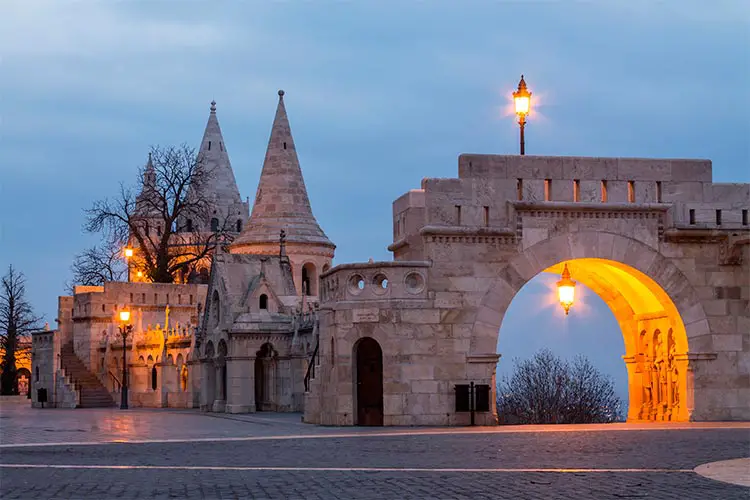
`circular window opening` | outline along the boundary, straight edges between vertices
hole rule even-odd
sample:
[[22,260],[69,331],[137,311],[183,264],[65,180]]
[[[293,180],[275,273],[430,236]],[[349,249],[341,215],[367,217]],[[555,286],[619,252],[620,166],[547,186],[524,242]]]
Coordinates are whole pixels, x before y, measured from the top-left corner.
[[424,289],[424,285],[425,281],[422,275],[416,272],[412,272],[407,274],[405,278],[405,285],[406,291],[412,294],[416,294],[421,293]]
[[382,294],[386,292],[388,288],[388,279],[384,274],[380,273],[375,275],[373,279],[374,291],[377,294]]
[[355,274],[349,277],[348,286],[350,293],[356,295],[362,292],[365,287],[365,281],[363,277],[359,274]]

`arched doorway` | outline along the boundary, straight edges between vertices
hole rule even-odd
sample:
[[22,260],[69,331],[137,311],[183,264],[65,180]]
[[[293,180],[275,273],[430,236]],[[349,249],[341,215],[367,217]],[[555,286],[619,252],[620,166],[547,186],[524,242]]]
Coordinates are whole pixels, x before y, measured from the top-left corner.
[[275,411],[276,407],[275,401],[276,361],[278,354],[270,343],[264,343],[256,354],[254,370],[255,374],[255,399],[256,411]]
[[[688,367],[688,336],[680,312],[667,291],[654,279],[632,265],[610,259],[585,257],[562,260],[541,269],[529,266],[529,256],[522,254],[499,273],[501,277],[486,296],[482,306],[491,306],[495,313],[484,312],[483,318],[487,320],[496,315],[501,324],[510,303],[523,285],[540,272],[561,274],[566,265],[573,280],[583,284],[600,297],[612,312],[621,331],[625,349],[624,359],[628,376],[628,421],[689,421],[693,406],[691,373]],[[684,278],[672,269],[658,271],[671,277],[669,284],[682,291],[682,302],[690,291],[679,286]],[[642,254],[632,253],[636,258],[650,255],[645,249]],[[521,260],[527,267],[518,273]],[[570,310],[572,315],[575,310],[575,303]]]
[[354,346],[356,361],[356,389],[357,425],[364,426],[383,426],[383,412],[383,361],[382,350],[378,342],[372,338],[366,337],[359,340]]

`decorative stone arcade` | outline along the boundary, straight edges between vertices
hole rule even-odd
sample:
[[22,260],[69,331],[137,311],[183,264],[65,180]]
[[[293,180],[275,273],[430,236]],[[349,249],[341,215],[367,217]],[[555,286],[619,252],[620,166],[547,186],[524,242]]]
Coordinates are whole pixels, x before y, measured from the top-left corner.
[[[540,272],[560,273],[566,263],[574,279],[587,285],[609,305],[622,329],[629,377],[629,421],[750,420],[750,343],[749,184],[712,184],[711,161],[698,160],[461,155],[458,179],[424,179],[421,188],[407,193],[393,203],[394,262],[339,265],[321,275],[320,364],[305,396],[305,422],[332,425],[361,425],[380,421],[373,409],[381,408],[383,425],[468,425],[470,414],[456,411],[456,384],[489,384],[494,398],[497,336],[507,307],[521,287]],[[366,337],[375,341],[382,351],[382,363],[369,371],[357,366],[358,348]],[[367,397],[367,408],[362,407],[362,380],[382,390],[382,404]],[[496,423],[494,403],[489,410],[475,415],[478,425]],[[358,421],[367,413],[369,422]]]

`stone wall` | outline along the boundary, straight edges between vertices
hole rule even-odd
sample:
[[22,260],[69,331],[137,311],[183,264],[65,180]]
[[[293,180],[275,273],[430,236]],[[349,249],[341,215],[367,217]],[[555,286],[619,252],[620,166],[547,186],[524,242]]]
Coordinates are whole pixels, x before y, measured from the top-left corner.
[[[660,389],[659,408],[630,417],[663,420],[750,420],[750,229],[746,215],[750,207],[750,184],[711,184],[711,162],[702,160],[669,160],[461,155],[457,179],[424,179],[420,190],[411,191],[394,202],[394,263],[342,264],[322,276],[321,368],[306,397],[306,421],[328,424],[357,424],[355,344],[362,337],[375,338],[383,349],[384,425],[466,424],[468,415],[455,412],[455,385],[472,381],[495,387],[496,344],[502,319],[513,297],[527,281],[543,271],[560,272],[561,264],[582,259],[597,266],[600,283],[586,282],[612,306],[628,343],[632,347],[631,402],[643,400]],[[680,350],[640,352],[637,326],[659,316]],[[646,379],[635,373],[652,362],[663,369],[667,353],[679,383],[668,395],[662,388],[666,382],[634,382]],[[424,278],[418,295],[404,293],[404,273],[417,272]],[[650,302],[640,301],[617,286],[623,279],[644,287]],[[493,411],[478,416],[478,423],[494,423]]]

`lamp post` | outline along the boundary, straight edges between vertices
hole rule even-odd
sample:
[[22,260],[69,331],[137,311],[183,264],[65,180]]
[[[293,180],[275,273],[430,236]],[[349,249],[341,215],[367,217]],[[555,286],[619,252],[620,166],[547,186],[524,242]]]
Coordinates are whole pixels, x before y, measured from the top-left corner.
[[576,282],[571,279],[567,264],[565,264],[561,280],[557,282],[559,301],[565,312],[566,317],[568,314],[570,309],[574,302],[575,294],[575,288]]
[[120,407],[121,410],[128,409],[128,387],[126,357],[126,340],[128,335],[132,330],[132,325],[128,323],[130,319],[130,311],[124,310],[119,312],[120,324],[119,330],[122,337],[123,354],[122,377],[121,402]]
[[520,154],[525,156],[525,139],[524,134],[526,118],[530,111],[530,104],[531,92],[528,91],[523,75],[521,75],[521,79],[518,85],[517,91],[513,92],[513,96],[516,114],[518,115],[520,130]]
[[126,259],[127,267],[127,279],[129,283],[131,281],[131,277],[130,260],[133,256],[134,252],[133,248],[129,247],[125,247],[123,251],[125,259]]

